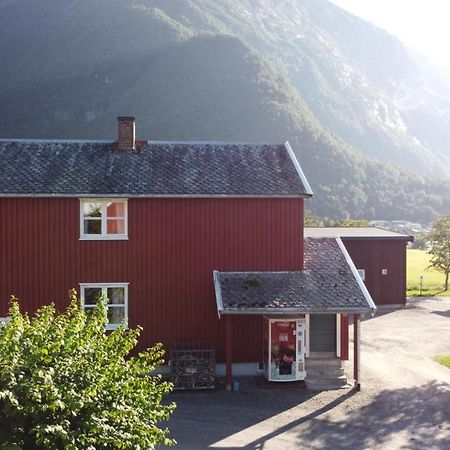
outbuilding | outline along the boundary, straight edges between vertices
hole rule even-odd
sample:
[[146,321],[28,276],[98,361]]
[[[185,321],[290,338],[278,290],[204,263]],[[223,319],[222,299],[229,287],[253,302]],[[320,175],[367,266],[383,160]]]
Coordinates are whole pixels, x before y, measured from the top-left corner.
[[316,238],[333,238],[340,237],[355,265],[368,290],[377,306],[387,305],[394,306],[404,306],[406,302],[406,245],[414,240],[413,236],[398,233],[374,227],[317,227],[317,228],[304,228],[305,237]]

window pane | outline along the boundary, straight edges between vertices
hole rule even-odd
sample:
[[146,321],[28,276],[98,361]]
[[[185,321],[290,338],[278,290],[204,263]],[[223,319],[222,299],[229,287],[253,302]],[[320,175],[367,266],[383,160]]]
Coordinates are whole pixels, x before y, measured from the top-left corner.
[[84,310],[87,316],[88,314],[88,316],[92,315],[92,313],[94,309],[93,307],[85,307]]
[[124,305],[125,303],[125,288],[121,287],[115,287],[111,288],[107,288],[107,297],[110,305],[111,304],[120,305]]
[[109,324],[120,324],[124,321],[125,315],[125,308],[123,307],[108,307],[107,315]]
[[93,202],[94,203],[84,203],[83,209],[84,211],[84,217],[101,217],[101,203],[97,203]]
[[107,216],[110,217],[124,217],[125,210],[125,206],[123,202],[111,202],[107,204]]
[[125,232],[125,221],[122,219],[108,219],[107,224],[107,233],[110,234],[124,234]]
[[84,222],[84,234],[101,234],[101,220],[95,219],[85,219]]
[[93,287],[86,288],[84,290],[84,297],[85,305],[95,305],[102,294],[102,290],[101,288]]

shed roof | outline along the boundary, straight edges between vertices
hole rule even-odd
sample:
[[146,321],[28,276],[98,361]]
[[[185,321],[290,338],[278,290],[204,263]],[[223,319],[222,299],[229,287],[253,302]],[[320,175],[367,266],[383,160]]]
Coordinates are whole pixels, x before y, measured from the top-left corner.
[[319,238],[332,238],[339,237],[342,239],[389,239],[398,240],[413,241],[413,236],[399,233],[375,227],[305,227],[304,232],[304,237]]
[[305,239],[305,269],[301,271],[271,272],[214,272],[217,306],[219,314],[275,314],[312,313],[361,313],[374,311],[376,307],[373,301],[340,239]]
[[0,165],[2,172],[0,179],[0,196],[96,196],[101,197],[116,196],[120,197],[143,196],[172,196],[307,197],[313,195],[289,144],[255,144],[208,142],[165,142],[139,141],[138,151],[117,150],[114,142],[98,141],[48,141],[0,140]]

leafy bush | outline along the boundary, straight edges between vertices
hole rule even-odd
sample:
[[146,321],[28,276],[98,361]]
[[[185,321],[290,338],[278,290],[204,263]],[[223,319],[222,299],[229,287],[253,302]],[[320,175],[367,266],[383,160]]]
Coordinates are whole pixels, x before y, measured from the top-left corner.
[[57,313],[53,304],[39,309],[31,319],[20,311],[17,299],[12,299],[9,312],[11,320],[0,328],[0,448],[11,449],[23,448],[28,449],[152,449],[159,443],[171,444],[175,443],[167,437],[169,430],[158,428],[157,424],[168,419],[175,405],[162,405],[163,396],[171,391],[171,383],[163,382],[159,375],[150,375],[162,362],[163,351],[160,344],[131,358],[127,356],[136,345],[140,329],[126,330],[122,327],[110,333],[105,332],[106,315],[105,302],[100,300],[89,316],[81,309],[74,290],[70,292],[70,304],[65,313]]

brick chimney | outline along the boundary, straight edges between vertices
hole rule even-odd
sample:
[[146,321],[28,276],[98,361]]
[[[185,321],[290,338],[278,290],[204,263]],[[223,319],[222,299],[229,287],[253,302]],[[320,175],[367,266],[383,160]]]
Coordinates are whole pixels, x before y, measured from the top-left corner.
[[136,150],[135,129],[135,117],[118,117],[118,133],[117,148],[120,150]]

